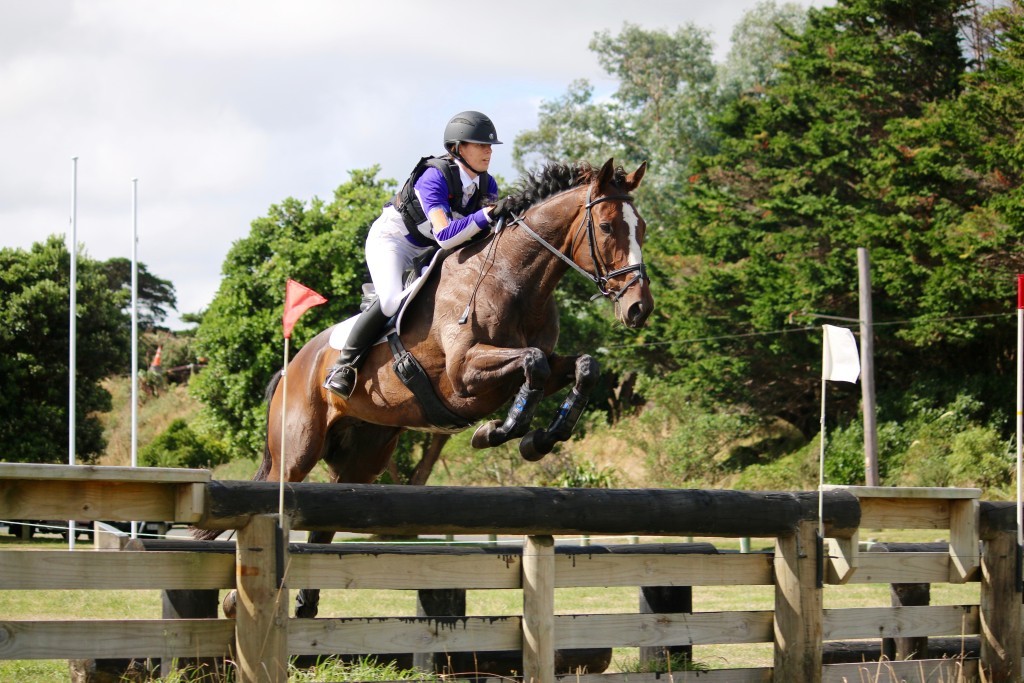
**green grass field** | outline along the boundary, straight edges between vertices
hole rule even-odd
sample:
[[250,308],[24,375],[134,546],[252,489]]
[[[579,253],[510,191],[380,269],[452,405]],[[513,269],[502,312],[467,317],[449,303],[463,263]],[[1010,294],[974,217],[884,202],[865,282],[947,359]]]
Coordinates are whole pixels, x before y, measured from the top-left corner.
[[[0,591],[0,615],[9,620],[160,618],[161,599],[158,591],[86,591],[55,590],[51,591]],[[353,590],[328,590],[323,592],[320,617],[412,616],[417,612],[415,591]],[[556,611],[561,614],[615,613],[636,613],[638,609],[638,588],[572,588],[556,590]],[[695,587],[693,598],[695,612],[772,610],[775,595],[771,586],[737,586],[733,587]],[[772,645],[766,644],[694,646],[694,660],[711,669],[772,666]],[[69,680],[68,663],[62,660],[8,661],[0,661],[0,681],[35,683],[63,682]],[[890,590],[888,584],[857,584],[848,586],[825,586],[824,607],[829,608],[884,606],[890,605]],[[522,593],[516,590],[470,591],[467,596],[467,614],[475,616],[517,615],[522,613]],[[977,604],[979,600],[979,585],[973,583],[964,585],[935,584],[932,588],[932,605]],[[0,535],[0,549],[23,549],[32,550],[66,548],[66,543],[55,537],[43,537],[27,542]],[[639,657],[636,648],[622,648],[615,651],[611,670],[631,670]],[[934,532],[886,532],[884,541],[935,541]],[[738,539],[694,539],[709,540],[722,549],[738,549]],[[753,539],[751,545],[754,550],[771,546],[771,539]],[[312,680],[297,672],[292,681]],[[78,548],[87,549],[89,545],[79,540]],[[359,676],[366,680],[366,671],[361,671]]]

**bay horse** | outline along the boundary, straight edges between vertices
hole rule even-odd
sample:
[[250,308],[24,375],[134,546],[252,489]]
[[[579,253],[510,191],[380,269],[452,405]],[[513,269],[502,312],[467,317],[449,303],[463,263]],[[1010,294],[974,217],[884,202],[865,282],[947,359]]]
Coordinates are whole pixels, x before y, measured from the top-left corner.
[[[453,251],[430,275],[402,319],[400,342],[421,364],[433,390],[450,413],[463,419],[464,424],[443,426],[431,422],[419,402],[392,369],[392,350],[386,342],[375,345],[364,358],[353,394],[345,401],[321,387],[337,352],[329,346],[330,328],[304,345],[288,366],[285,439],[286,464],[280,460],[282,385],[277,376],[268,388],[269,406],[264,458],[254,480],[302,481],[322,458],[333,482],[371,483],[383,472],[402,432],[409,429],[444,434],[454,433],[498,410],[514,397],[506,419],[488,421],[476,430],[471,445],[481,449],[519,438],[521,455],[536,461],[570,436],[599,375],[598,363],[590,356],[554,354],[560,320],[553,292],[561,279],[572,268],[594,282],[599,294],[613,300],[617,319],[629,328],[642,328],[654,306],[642,254],[646,226],[630,195],[644,177],[646,162],[629,175],[610,158],[598,171],[587,163],[550,165],[520,181],[518,191],[507,199],[514,220],[487,238]],[[530,423],[540,399],[575,383],[548,428],[530,431]],[[297,597],[297,616],[315,617],[319,595],[316,589],[301,589]],[[335,532],[315,531],[309,533],[310,543],[330,543]],[[199,530],[198,538],[214,538],[216,533]]]

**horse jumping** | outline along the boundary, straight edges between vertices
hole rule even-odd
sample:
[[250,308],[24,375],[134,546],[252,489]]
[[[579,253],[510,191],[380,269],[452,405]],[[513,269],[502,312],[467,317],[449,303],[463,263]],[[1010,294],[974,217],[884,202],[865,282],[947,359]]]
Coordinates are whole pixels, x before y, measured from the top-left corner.
[[[475,431],[471,445],[482,449],[520,438],[520,453],[529,460],[541,459],[559,441],[568,440],[598,378],[598,363],[588,354],[569,356],[554,353],[560,326],[554,292],[560,280],[572,268],[593,281],[599,293],[613,301],[617,319],[629,328],[643,327],[654,305],[642,254],[646,226],[630,195],[640,184],[647,164],[628,174],[610,159],[598,170],[587,164],[553,164],[524,179],[508,202],[516,219],[487,238],[453,251],[432,273],[402,318],[401,344],[418,360],[443,406],[467,425],[486,417],[514,398],[506,419],[486,422]],[[302,481],[321,459],[326,463],[332,482],[371,483],[384,471],[401,433],[409,429],[449,435],[466,427],[432,424],[417,398],[395,374],[389,344],[374,345],[363,361],[354,392],[347,402],[322,388],[323,379],[336,354],[328,342],[332,330],[325,330],[303,346],[289,365],[284,449],[287,462],[280,461],[282,385],[276,376],[270,385],[266,447],[256,480]],[[572,387],[547,429],[529,430],[539,400],[573,383]],[[316,616],[318,590],[299,590],[297,616]],[[310,543],[330,543],[334,532],[310,532]],[[211,532],[198,531],[196,537],[211,538]]]

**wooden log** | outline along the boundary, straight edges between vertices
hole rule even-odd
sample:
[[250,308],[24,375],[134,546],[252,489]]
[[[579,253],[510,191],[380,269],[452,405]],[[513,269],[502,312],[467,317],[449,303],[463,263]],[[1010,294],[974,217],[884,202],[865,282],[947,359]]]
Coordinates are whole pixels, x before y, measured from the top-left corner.
[[[219,591],[215,589],[205,589],[201,590],[162,590],[162,619],[214,619],[218,618]],[[165,658],[160,661],[160,677],[167,678],[176,670],[185,681],[192,677],[202,679],[203,676],[211,676],[216,672],[224,670],[222,658],[205,658],[185,657],[183,658]]]
[[238,662],[238,679],[240,683],[286,683],[288,674],[287,590],[279,576],[280,566],[278,548],[287,533],[287,529],[280,529],[277,516],[260,515],[254,517],[238,532],[236,576],[238,596],[236,626],[236,646]]
[[[424,617],[455,617],[466,616],[466,591],[462,589],[417,590],[417,616]],[[447,657],[442,653],[427,653],[417,652],[412,654],[414,666],[425,671],[442,672],[453,672],[471,670],[475,669],[466,669],[466,663],[461,655],[466,653],[453,653]]]
[[987,540],[1002,532],[1016,532],[1016,503],[1011,501],[981,501],[979,507],[979,534],[982,540]]
[[533,683],[554,683],[554,578],[555,570],[554,541],[551,536],[527,536],[523,548],[523,618],[522,622],[523,672],[524,680]]
[[806,683],[820,683],[822,675],[821,647],[823,628],[823,594],[817,582],[823,559],[818,550],[816,523],[804,521],[799,524],[796,534],[777,538],[775,551],[776,591],[774,618],[774,660],[773,681],[780,683],[799,681]]
[[987,682],[1002,683],[1022,680],[1021,654],[1022,650],[1022,601],[1021,588],[1017,578],[1018,547],[1015,532],[1002,532],[985,541],[982,560],[982,580],[980,605],[981,637],[981,664],[987,675]]
[[[512,533],[528,535],[591,534],[762,537],[772,538],[793,533],[799,520],[816,518],[816,493],[754,492],[723,490],[653,489],[562,489],[519,487],[492,488],[298,483],[286,485],[286,506],[295,529],[329,530],[406,535],[425,533]],[[206,528],[232,528],[242,525],[251,514],[273,514],[278,508],[278,488],[275,482],[212,481],[207,485],[208,505],[199,526]],[[826,535],[847,537],[856,531],[860,521],[860,506],[853,494],[840,490],[824,492]]]
[[[928,658],[929,647],[927,635],[914,637],[882,638],[881,651],[888,660],[893,661]],[[890,583],[890,598],[893,607],[917,606],[930,606],[930,583]],[[909,543],[878,543],[872,545],[868,552],[904,553],[909,552],[924,552],[931,553],[942,552],[949,547],[944,543],[913,544]]]

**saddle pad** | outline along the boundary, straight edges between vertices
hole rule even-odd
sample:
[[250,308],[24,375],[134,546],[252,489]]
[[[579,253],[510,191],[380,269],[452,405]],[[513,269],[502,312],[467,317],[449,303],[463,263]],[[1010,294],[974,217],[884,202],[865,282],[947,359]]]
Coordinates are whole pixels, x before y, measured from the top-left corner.
[[[438,265],[449,252],[445,250],[439,250],[433,256],[430,262],[422,268],[419,277],[403,290],[403,300],[398,312],[393,319],[394,324],[387,327],[375,344],[383,343],[389,333],[393,331],[401,333],[401,322],[404,313],[424,285],[429,275]],[[343,349],[345,344],[359,314],[337,324],[332,328],[329,343],[331,347],[337,350]]]

